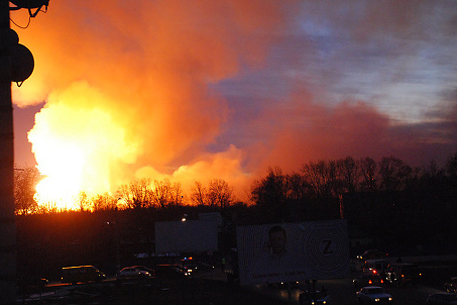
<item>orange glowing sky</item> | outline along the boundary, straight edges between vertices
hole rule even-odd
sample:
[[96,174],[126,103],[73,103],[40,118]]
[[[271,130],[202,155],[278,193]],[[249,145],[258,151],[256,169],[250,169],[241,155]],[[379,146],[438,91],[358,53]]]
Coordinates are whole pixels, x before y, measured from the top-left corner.
[[[22,43],[32,51],[36,66],[31,77],[18,89],[14,84],[16,165],[36,165],[49,178],[47,187],[69,193],[80,191],[105,193],[135,178],[168,179],[181,182],[185,190],[196,180],[204,182],[214,178],[227,180],[242,194],[248,189],[252,179],[264,175],[268,166],[278,166],[287,171],[298,170],[305,162],[321,159],[334,159],[349,156],[379,158],[392,155],[414,165],[424,165],[432,159],[442,162],[457,149],[457,96],[456,91],[457,57],[457,38],[454,34],[457,17],[457,3],[450,1],[343,1],[336,3],[332,1],[199,0],[193,1],[82,1],[72,2],[51,0],[47,13],[40,12],[24,30],[11,23]],[[18,25],[27,25],[27,11],[11,12],[11,19]]]

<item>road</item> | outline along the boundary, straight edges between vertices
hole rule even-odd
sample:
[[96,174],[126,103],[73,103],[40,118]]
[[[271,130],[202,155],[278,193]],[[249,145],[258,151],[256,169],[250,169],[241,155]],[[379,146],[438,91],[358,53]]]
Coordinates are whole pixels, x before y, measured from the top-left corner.
[[[353,286],[352,282],[352,278],[357,276],[358,272],[354,272],[349,279],[329,280],[322,280],[317,282],[316,288],[320,290],[323,285],[326,288],[330,297],[329,305],[358,305],[359,303],[356,296],[356,290]],[[418,285],[414,287],[410,286],[402,287],[385,287],[386,291],[394,297],[394,304],[409,305],[425,305],[428,295],[433,293],[442,292],[444,290],[440,290],[423,285]],[[279,288],[264,284],[266,285],[259,285],[249,287],[258,293],[269,295],[282,300],[287,301],[290,305],[295,305],[299,304],[298,299],[300,293],[304,290],[305,286],[300,286],[297,288],[290,289],[290,294],[286,287]],[[225,275],[221,272],[215,272],[210,275],[207,274],[207,278],[211,278],[214,280],[218,280],[225,281]]]
[[[319,290],[323,285],[327,290],[330,298],[329,305],[354,305],[359,304],[356,295],[356,289],[353,288],[352,279],[343,279],[339,280],[326,280],[318,281],[316,286]],[[386,292],[393,296],[395,304],[410,305],[418,305],[425,304],[428,294],[440,292],[440,290],[420,285],[415,286],[417,287],[406,286],[408,287],[385,287]],[[289,304],[294,305],[299,304],[298,300],[299,295],[303,288],[290,289],[290,299],[287,288],[273,288],[267,285],[258,285],[252,288],[260,293],[271,295],[284,300],[289,300]]]

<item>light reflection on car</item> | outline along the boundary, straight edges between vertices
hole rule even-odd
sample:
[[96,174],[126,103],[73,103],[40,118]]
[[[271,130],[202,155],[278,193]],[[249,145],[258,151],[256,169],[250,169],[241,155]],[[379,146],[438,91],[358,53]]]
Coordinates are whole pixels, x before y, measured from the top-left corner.
[[356,278],[353,279],[353,284],[354,288],[358,289],[358,288],[372,285],[375,286],[379,286],[383,284],[384,284],[384,279],[379,275],[378,275],[376,271],[369,271],[361,274]]
[[386,293],[382,287],[376,286],[367,286],[369,287],[364,287],[359,290],[356,294],[358,299],[360,303],[365,304],[390,304],[393,302],[393,298],[390,294]]
[[138,268],[132,267],[124,267],[117,275],[117,279],[119,280],[132,279],[142,279],[151,277],[151,275],[148,271],[142,270]]

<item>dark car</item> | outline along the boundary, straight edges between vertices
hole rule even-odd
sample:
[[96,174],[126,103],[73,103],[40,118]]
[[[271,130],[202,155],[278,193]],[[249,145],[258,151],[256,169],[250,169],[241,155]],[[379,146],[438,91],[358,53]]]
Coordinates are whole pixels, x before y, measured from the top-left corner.
[[410,263],[395,263],[391,264],[387,267],[386,276],[386,281],[390,284],[397,286],[402,286],[410,284],[413,285],[417,284],[419,282],[421,275],[418,265]]
[[160,279],[169,278],[178,278],[184,275],[181,271],[181,269],[180,265],[176,264],[158,264],[154,267],[155,275],[156,277]]
[[364,272],[357,277],[353,279],[353,285],[356,289],[367,286],[373,286],[371,285],[378,286],[384,284],[384,280],[379,274],[372,272]]
[[319,304],[324,305],[328,303],[329,299],[329,297],[326,291],[325,290],[323,291],[306,291],[302,292],[299,296],[299,304],[302,305],[317,305]]
[[365,261],[369,259],[379,259],[384,258],[389,255],[388,254],[388,253],[381,251],[380,251],[377,249],[368,249],[370,250],[366,250],[363,254],[359,255],[357,255],[357,258],[360,260]]
[[392,304],[393,302],[393,298],[390,294],[386,293],[382,287],[372,286],[368,287],[364,287],[359,291],[356,294],[357,297],[359,301],[359,303],[364,304]]
[[430,294],[427,300],[427,305],[457,305],[457,294],[451,293],[437,293],[435,294]]
[[448,282],[447,281],[444,285],[444,289],[448,292],[457,293],[457,277],[451,277]]
[[92,265],[82,265],[80,266],[74,266],[62,267],[62,271],[61,282],[64,283],[68,283],[73,284],[82,283],[95,282],[104,280],[106,277],[104,273],[100,271]]

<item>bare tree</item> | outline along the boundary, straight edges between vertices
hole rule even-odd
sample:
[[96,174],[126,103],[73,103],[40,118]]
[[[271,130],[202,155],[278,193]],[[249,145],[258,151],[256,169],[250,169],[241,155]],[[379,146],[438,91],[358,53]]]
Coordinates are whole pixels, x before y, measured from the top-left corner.
[[200,181],[195,181],[194,185],[192,189],[191,198],[192,203],[198,206],[201,206],[208,205],[208,192],[207,190]]
[[169,180],[157,181],[159,180],[154,180],[152,191],[151,196],[152,194],[152,202],[154,206],[157,206],[163,208],[167,206],[171,203],[173,202],[173,197],[172,186]]
[[305,181],[310,185],[313,192],[317,197],[321,199],[336,196],[337,176],[337,172],[336,161],[325,161],[321,160],[316,162],[310,162],[304,165],[301,170],[302,170]]
[[116,208],[116,204],[117,202],[115,198],[107,193],[102,194],[104,195],[97,194],[99,195],[94,196],[90,201],[92,205],[92,211],[109,210],[113,210]]
[[293,173],[289,175],[286,175],[286,196],[288,199],[297,200],[305,198],[308,196],[310,190],[310,186],[308,185],[303,177],[303,176],[298,173]]
[[397,158],[391,157],[384,157],[379,163],[380,187],[383,190],[403,190],[411,178],[412,172],[412,168],[401,160]]
[[276,167],[274,168],[268,168],[267,172],[267,176],[263,179],[254,181],[251,187],[251,201],[256,204],[263,206],[269,207],[283,206],[286,200],[287,196],[286,181],[285,176],[280,168]]
[[377,186],[376,175],[377,165],[376,161],[369,157],[365,157],[367,158],[362,158],[359,162],[361,174],[362,176],[361,189],[365,191],[373,191],[377,190]]
[[172,194],[173,198],[172,199],[174,204],[177,205],[182,205],[183,203],[184,196],[181,185],[181,184],[177,182],[172,184]]
[[340,185],[341,189],[340,192],[355,192],[360,178],[360,172],[359,167],[356,161],[351,157],[345,157],[347,158],[337,160],[336,162],[338,170],[339,176]]
[[23,215],[33,213],[38,210],[38,204],[34,198],[36,191],[36,187],[41,177],[40,173],[36,167],[27,167],[27,168],[15,170],[14,175],[14,187],[15,205],[16,213],[19,215]]
[[450,156],[446,162],[445,168],[446,174],[447,172],[450,182],[450,188],[454,190],[455,192],[457,189],[457,153],[453,154],[455,155]]
[[90,201],[87,194],[84,192],[80,192],[79,197],[78,206],[79,204],[80,211],[89,210],[90,208]]
[[208,196],[210,205],[214,206],[218,206],[223,209],[230,205],[234,200],[233,187],[229,186],[229,184],[224,180],[218,179],[214,179],[209,182]]
[[125,204],[129,208],[141,208],[150,204],[151,194],[150,179],[145,178],[141,179],[137,179],[133,181],[129,184],[125,184],[120,186],[118,192],[118,196]]

